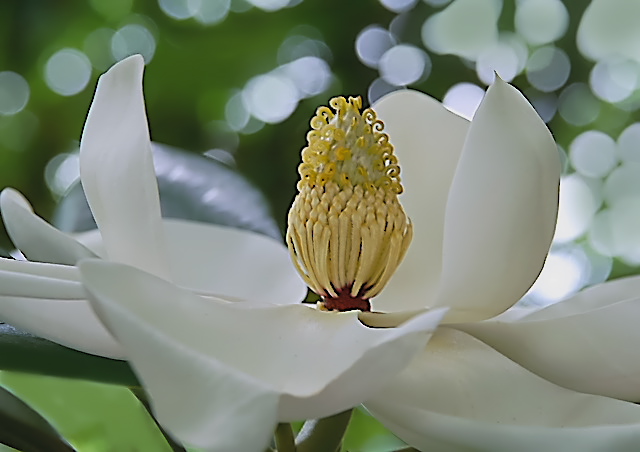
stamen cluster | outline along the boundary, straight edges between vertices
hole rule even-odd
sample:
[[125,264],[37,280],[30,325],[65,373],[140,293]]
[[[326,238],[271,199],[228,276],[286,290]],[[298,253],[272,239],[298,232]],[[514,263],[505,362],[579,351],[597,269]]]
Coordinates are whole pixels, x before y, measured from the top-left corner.
[[294,264],[311,289],[323,297],[325,309],[348,310],[353,309],[368,310],[370,306],[368,300],[380,293],[405,255],[412,237],[412,226],[397,197],[403,190],[399,177],[400,169],[382,122],[377,120],[374,110],[367,109],[360,113],[361,99],[338,97],[329,101],[335,112],[326,107],[320,107],[311,121],[312,129],[307,136],[308,144],[302,151],[302,162],[299,168],[301,178],[298,184],[299,192],[290,210],[288,220],[287,241]]

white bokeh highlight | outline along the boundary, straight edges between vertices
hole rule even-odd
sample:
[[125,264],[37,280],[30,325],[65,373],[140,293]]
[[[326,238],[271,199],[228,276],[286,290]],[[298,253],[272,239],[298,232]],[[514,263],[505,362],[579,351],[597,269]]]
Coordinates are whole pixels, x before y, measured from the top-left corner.
[[454,85],[447,91],[442,101],[444,106],[451,111],[469,120],[472,119],[480,103],[484,96],[485,92],[481,87],[471,83],[462,82]]
[[527,79],[531,85],[540,91],[549,92],[555,91],[561,88],[567,81],[570,74],[571,64],[569,57],[563,50],[552,46],[540,47],[532,53],[526,65]]
[[590,180],[576,173],[573,173],[562,177],[560,185],[559,208],[557,224],[554,239],[554,243],[564,243],[573,241],[584,235],[588,230],[595,215],[602,203],[602,198],[600,194],[600,181],[592,179]]
[[[618,157],[621,161],[626,162],[640,163],[640,122],[635,122],[624,129],[617,139],[617,151]],[[640,185],[640,180],[637,184]]]
[[570,145],[569,150],[569,156],[572,167],[581,174],[588,177],[601,178],[607,175],[617,164],[617,147],[615,141],[608,135],[600,131],[594,130],[589,130],[577,136]]
[[0,73],[0,115],[13,115],[18,113],[24,109],[29,100],[30,94],[30,90],[28,82],[18,73],[10,71],[4,71]]
[[61,95],[66,96],[74,95],[82,91],[87,85],[91,77],[92,71],[92,64],[88,57],[82,52],[76,49],[70,48],[63,48],[52,55],[47,61],[44,72],[45,81],[48,87],[53,91]]
[[425,52],[417,47],[407,44],[401,44],[393,47],[386,51],[379,60],[379,69],[381,78],[391,85],[400,86],[408,85],[415,82],[424,77],[428,76],[431,68],[431,61]]
[[475,61],[483,50],[497,41],[498,37],[497,21],[499,17],[502,6],[501,0],[455,0],[443,10],[429,17],[423,25],[421,32],[423,42],[427,49],[439,54],[451,54]]
[[562,37],[566,32],[569,22],[569,15],[567,10],[563,3],[559,0],[521,0],[517,2],[514,20],[516,31],[527,40],[530,45],[540,45],[549,43]]

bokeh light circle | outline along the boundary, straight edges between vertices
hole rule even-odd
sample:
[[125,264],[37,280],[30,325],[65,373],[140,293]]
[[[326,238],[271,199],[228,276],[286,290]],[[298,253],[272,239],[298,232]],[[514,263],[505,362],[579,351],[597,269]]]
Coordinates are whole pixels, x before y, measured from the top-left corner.
[[193,17],[197,10],[197,7],[201,0],[158,0],[159,8],[168,16],[177,20],[184,20]]
[[567,81],[570,73],[571,63],[567,54],[561,49],[551,46],[540,48],[533,52],[528,61],[526,66],[528,82],[537,89],[544,92],[549,92],[554,91],[562,87]]
[[615,141],[608,135],[600,131],[590,130],[578,135],[572,142],[569,148],[569,153],[571,165],[580,173],[589,177],[600,178],[606,176],[617,164],[617,151]]
[[538,114],[546,124],[547,123],[552,120],[557,111],[558,105],[558,101],[557,96],[553,93],[544,93],[534,89],[530,89],[525,92],[526,96]]
[[574,83],[563,90],[559,98],[559,112],[563,119],[570,124],[577,126],[584,126],[596,120],[600,112],[601,107],[599,101],[592,93],[588,86],[582,83]]
[[608,59],[599,61],[591,70],[589,79],[591,88],[595,95],[604,100],[613,103],[621,101],[629,97],[636,89],[638,85],[640,69],[640,65],[634,61],[621,59]]
[[365,28],[357,36],[355,45],[358,58],[366,65],[373,68],[377,68],[380,59],[385,52],[395,45],[396,41],[392,34],[385,29],[379,26],[373,25]]
[[299,100],[298,91],[288,78],[270,73],[257,76],[249,81],[243,91],[243,98],[249,112],[256,118],[265,123],[278,123],[289,117],[296,107]]
[[82,91],[87,85],[91,77],[92,67],[90,60],[84,53],[76,49],[70,48],[63,48],[52,55],[47,61],[45,66],[44,77],[49,88],[53,91],[64,96],[69,96],[74,95]]
[[391,85],[401,86],[411,84],[428,75],[431,69],[431,61],[427,54],[422,50],[414,46],[406,44],[401,44],[393,47],[386,51],[380,59],[379,66],[380,76]]
[[616,257],[630,265],[640,265],[640,197],[629,197],[618,202],[610,207],[599,212],[596,216],[589,234],[590,243],[594,249],[605,256]]
[[563,299],[579,290],[586,282],[590,273],[590,264],[589,259],[584,250],[577,246],[564,246],[559,248],[553,248],[548,255],[543,268],[538,278],[527,294],[527,298],[532,299],[534,304],[541,306],[547,305]]
[[230,10],[230,0],[218,0],[214,1],[208,0],[198,0],[198,4],[194,16],[197,21],[205,25],[212,25],[223,21],[227,16]]
[[626,58],[640,62],[640,28],[637,23],[640,16],[640,2],[636,0],[591,0],[581,18],[576,37],[578,48],[583,55],[595,61],[616,56]]
[[29,101],[30,93],[29,83],[20,75],[11,71],[4,71],[0,73],[0,115],[13,115],[22,111]]
[[413,8],[417,2],[417,0],[379,0],[382,5],[387,9],[393,12],[398,13],[404,12],[409,10]]
[[430,16],[424,23],[421,30],[421,37],[426,48],[440,54],[453,54],[474,61],[483,50],[498,41],[498,33],[497,22],[501,9],[501,1],[489,0],[456,0],[441,11]]
[[577,173],[561,177],[560,188],[559,207],[557,223],[554,239],[554,242],[563,243],[572,241],[583,235],[588,229],[594,216],[601,204],[602,200],[599,192],[600,184],[591,182]]
[[613,205],[617,204],[621,201],[632,198],[636,198],[640,199],[640,163],[631,162],[627,162],[613,170],[604,183],[603,192],[604,198],[609,205]]
[[496,71],[503,80],[508,82],[512,81],[514,77],[518,74],[520,64],[518,55],[515,49],[511,46],[505,43],[500,42],[488,47],[481,52],[476,62],[476,71],[480,80],[488,85],[493,83]]
[[155,53],[156,45],[155,39],[150,31],[145,27],[139,24],[129,24],[124,26],[115,32],[112,38],[111,45],[111,50],[114,58],[119,61],[133,54],[141,54],[147,64],[152,60]]
[[332,78],[332,74],[328,65],[323,59],[313,56],[305,56],[283,66],[284,73],[291,80],[298,90],[301,98],[311,97],[319,94],[325,91],[328,87]]
[[372,104],[385,95],[389,93],[399,89],[398,87],[390,84],[380,78],[376,78],[370,85],[368,89],[368,99],[370,104]]
[[[624,162],[631,162],[640,163],[640,122],[636,122],[625,128],[618,138],[617,142],[618,148],[617,150],[619,159]],[[640,179],[638,184],[640,186]]]
[[482,88],[472,83],[463,82],[454,85],[448,90],[443,99],[443,105],[451,111],[469,120],[471,120],[484,96],[485,92]]
[[276,11],[285,7],[289,5],[289,0],[249,0],[249,2],[258,8],[268,12]]
[[111,50],[111,42],[115,31],[108,28],[98,28],[91,32],[85,39],[83,43],[83,51],[89,58],[94,68],[95,69],[100,72],[105,72],[115,62]]
[[230,128],[234,131],[242,131],[247,125],[250,118],[250,114],[246,106],[242,92],[243,91],[238,91],[230,97],[225,106],[225,119]]
[[63,196],[76,181],[80,179],[79,158],[78,153],[64,153],[54,156],[47,164],[45,168],[45,181],[50,191],[57,196]]
[[301,35],[291,35],[286,38],[278,48],[278,53],[277,60],[279,64],[284,64],[306,56],[312,56],[320,58],[329,62],[332,58],[332,52],[325,42],[319,39],[314,39]]
[[514,21],[516,31],[522,36],[532,45],[542,45],[556,40],[563,36],[567,29],[569,21],[569,15],[567,10],[563,3],[559,0],[520,0],[517,4]]

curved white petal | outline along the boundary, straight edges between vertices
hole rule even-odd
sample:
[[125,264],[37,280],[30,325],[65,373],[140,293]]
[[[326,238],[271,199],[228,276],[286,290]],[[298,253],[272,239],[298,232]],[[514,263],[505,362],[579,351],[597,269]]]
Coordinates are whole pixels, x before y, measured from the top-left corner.
[[83,131],[80,149],[80,170],[83,187],[96,222],[101,232],[109,260],[130,264],[162,277],[168,277],[167,258],[165,249],[157,184],[154,168],[142,88],[144,61],[140,55],[134,55],[116,64],[100,78],[93,101]]
[[493,317],[513,305],[531,286],[540,272],[549,248],[554,231],[557,211],[560,164],[557,147],[550,133],[533,108],[516,89],[496,77],[496,81],[488,90],[472,122],[452,185],[447,204],[444,232],[442,281],[436,305],[452,307],[447,321],[474,321]]
[[81,258],[96,257],[91,251],[69,236],[55,228],[33,213],[32,207],[22,195],[14,189],[6,188],[0,194],[0,208],[7,231],[15,246],[30,260],[60,264],[73,265]]
[[552,304],[546,307],[527,314],[524,318],[529,321],[534,320],[540,320],[553,319],[566,316],[578,314],[607,306],[622,301],[628,300],[640,296],[640,276],[632,276],[609,281],[587,288],[560,302]]
[[410,311],[381,312],[377,311],[362,312],[358,312],[358,317],[361,322],[368,326],[378,328],[394,328],[416,316],[424,313],[428,311],[428,308]]
[[401,168],[401,179],[405,190],[400,199],[414,226],[414,235],[412,243],[404,260],[383,292],[372,301],[374,309],[388,311],[411,310],[427,307],[434,296],[440,276],[445,207],[450,186],[469,125],[468,121],[450,112],[439,102],[423,93],[412,90],[402,90],[391,93],[375,103],[373,107],[381,120],[385,122],[385,130],[395,148]]
[[307,292],[307,288],[292,264],[286,246],[281,242],[261,234],[223,226],[180,220],[164,219],[165,235],[167,239],[167,248],[171,257],[171,267],[173,280],[179,285],[200,293],[215,294],[220,297],[230,299],[240,299],[271,304],[287,304],[298,303],[303,300]]
[[35,335],[83,352],[111,358],[124,359],[124,351],[106,330],[96,316],[85,298],[85,291],[79,280],[79,271],[75,267],[0,259],[0,320]]
[[417,317],[395,329],[369,329],[358,321],[356,312],[346,313],[323,312],[302,305],[272,306],[261,304],[212,302],[131,267],[95,260],[85,260],[79,264],[84,284],[92,295],[91,301],[97,313],[126,349],[131,363],[149,393],[158,419],[172,433],[186,443],[210,450],[263,450],[277,422],[327,416],[358,404],[393,376],[422,348],[443,315],[442,310]]
[[582,452],[618,451],[623,452],[635,450],[640,442],[640,406],[610,398],[577,393],[555,385],[531,373],[476,339],[462,332],[447,328],[439,328],[423,352],[375,397],[364,404],[374,416],[401,438],[421,450],[432,450],[442,452],[461,451],[510,452],[514,451],[533,452],[556,450]]
[[[167,249],[171,257],[170,264],[172,280],[178,285],[203,295],[211,295],[229,300],[245,300],[270,304],[289,304],[298,303],[303,300],[307,292],[307,287],[291,263],[287,248],[282,243],[264,235],[248,231],[223,226],[177,219],[163,218]],[[93,230],[77,235],[78,240],[100,256],[103,248],[99,231]]]
[[84,297],[84,291],[79,281],[78,268],[53,264],[38,263],[0,258],[0,295],[22,297],[41,298],[79,299]]
[[640,403],[640,329],[637,322],[640,317],[640,297],[573,314],[537,320],[526,317],[513,321],[489,321],[455,326],[480,339],[529,370],[557,384],[577,391],[603,395]]

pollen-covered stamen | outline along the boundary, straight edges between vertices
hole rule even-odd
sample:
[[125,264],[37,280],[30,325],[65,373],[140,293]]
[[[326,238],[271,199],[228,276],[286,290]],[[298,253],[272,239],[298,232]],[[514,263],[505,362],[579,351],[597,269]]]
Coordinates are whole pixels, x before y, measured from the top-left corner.
[[386,284],[404,256],[412,237],[411,224],[397,198],[403,189],[399,177],[400,169],[382,122],[377,119],[373,110],[367,109],[360,113],[361,99],[337,97],[329,101],[335,112],[326,107],[320,107],[311,121],[312,131],[307,135],[308,145],[302,151],[302,162],[299,168],[301,178],[298,184],[299,192],[290,210],[288,220],[287,241],[294,263],[311,289],[323,297],[325,309],[335,310],[369,310],[369,299],[377,295]]

